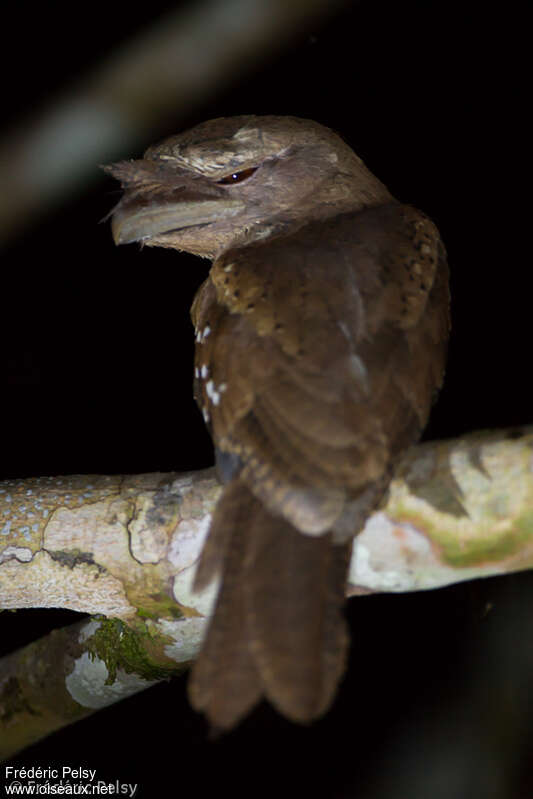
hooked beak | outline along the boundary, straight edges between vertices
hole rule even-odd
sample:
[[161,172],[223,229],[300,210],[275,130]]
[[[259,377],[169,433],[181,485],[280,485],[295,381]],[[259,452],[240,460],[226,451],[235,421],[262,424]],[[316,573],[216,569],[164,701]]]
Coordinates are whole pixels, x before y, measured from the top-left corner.
[[200,179],[174,171],[166,173],[152,163],[144,161],[116,163],[104,169],[122,182],[125,190],[123,197],[112,212],[112,234],[116,245],[160,239],[166,235],[186,228],[218,222],[236,215],[245,208],[244,202],[219,190],[219,186],[205,183]]
[[146,205],[134,202],[128,202],[127,194],[112,213],[112,232],[115,244],[120,245],[157,238],[162,235],[193,226],[208,224],[234,215],[245,208],[241,201],[225,197],[217,198],[200,196],[194,199],[185,195],[178,201],[155,200]]

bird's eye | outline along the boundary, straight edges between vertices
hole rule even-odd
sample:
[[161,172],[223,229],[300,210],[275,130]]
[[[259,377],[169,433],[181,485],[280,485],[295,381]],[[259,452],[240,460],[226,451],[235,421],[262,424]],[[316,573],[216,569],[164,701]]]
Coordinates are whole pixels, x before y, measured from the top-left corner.
[[225,185],[230,185],[242,182],[250,177],[257,169],[257,167],[253,167],[246,169],[239,172],[235,172],[221,179],[217,183]]

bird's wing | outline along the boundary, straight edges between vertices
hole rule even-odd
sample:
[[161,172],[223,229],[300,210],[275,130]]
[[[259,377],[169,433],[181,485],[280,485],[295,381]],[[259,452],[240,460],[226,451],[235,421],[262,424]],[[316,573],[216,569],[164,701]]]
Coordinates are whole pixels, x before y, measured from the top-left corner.
[[442,381],[448,325],[446,258],[436,227],[424,215],[409,206],[393,204],[306,225],[296,233],[227,252],[214,263],[210,276],[197,295],[192,312],[196,333],[195,394],[230,477],[238,472],[258,498],[274,513],[283,515],[301,531],[317,535],[331,528],[347,503],[387,476],[398,454],[417,437],[427,419],[432,397]]

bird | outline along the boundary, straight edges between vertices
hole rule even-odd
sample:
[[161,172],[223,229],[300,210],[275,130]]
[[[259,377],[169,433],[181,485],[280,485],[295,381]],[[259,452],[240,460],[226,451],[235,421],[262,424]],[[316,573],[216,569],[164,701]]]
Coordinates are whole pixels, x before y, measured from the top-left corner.
[[115,244],[138,243],[184,251],[211,260],[210,270],[194,299],[191,312],[195,333],[194,395],[213,440],[218,473],[223,487],[196,570],[195,590],[221,579],[215,610],[188,685],[190,701],[216,731],[232,730],[264,698],[290,721],[307,725],[328,712],[345,671],[349,646],[344,610],[346,582],[353,541],[384,497],[399,459],[420,437],[443,379],[450,324],[447,254],[436,226],[424,213],[397,200],[337,132],[317,122],[292,116],[246,115],[209,120],[149,148],[142,159],[121,161],[104,168],[121,183],[123,195],[111,214]]

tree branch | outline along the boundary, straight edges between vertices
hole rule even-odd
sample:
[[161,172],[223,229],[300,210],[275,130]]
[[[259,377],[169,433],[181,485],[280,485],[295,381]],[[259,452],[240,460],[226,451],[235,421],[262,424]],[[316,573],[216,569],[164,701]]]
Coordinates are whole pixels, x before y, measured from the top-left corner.
[[[0,660],[0,754],[3,758],[60,727],[182,670],[196,656],[217,588],[196,595],[191,589],[194,569],[220,489],[212,469],[189,474],[153,474],[123,477],[81,476],[10,480],[0,484],[0,604],[2,608],[61,607],[106,617],[80,623],[54,633]],[[533,566],[533,427],[514,430],[475,433],[455,440],[427,443],[411,450],[401,461],[384,506],[371,517],[355,541],[347,594],[428,589],[467,579],[528,569]]]

